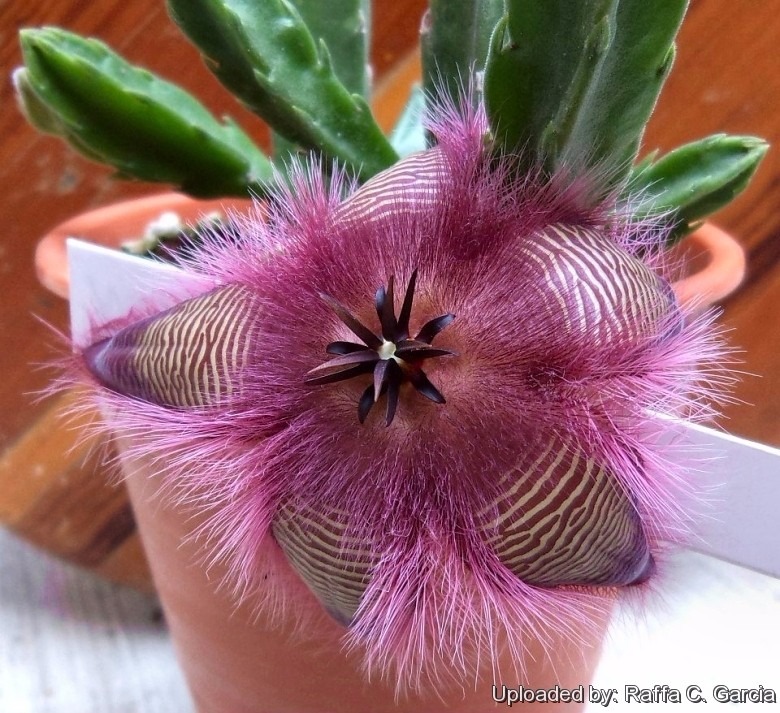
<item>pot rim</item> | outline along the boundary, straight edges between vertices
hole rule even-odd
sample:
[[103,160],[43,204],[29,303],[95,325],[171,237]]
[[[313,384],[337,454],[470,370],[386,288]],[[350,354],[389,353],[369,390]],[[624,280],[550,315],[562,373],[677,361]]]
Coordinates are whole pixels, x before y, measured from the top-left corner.
[[[192,221],[204,214],[217,210],[246,210],[254,204],[250,199],[233,198],[200,200],[178,192],[167,192],[122,201],[79,214],[56,226],[39,241],[35,253],[36,273],[41,284],[52,293],[67,299],[69,291],[69,280],[66,251],[66,240],[70,237],[82,237],[105,246],[116,246],[122,241],[133,237],[150,221],[166,209],[179,212],[185,220]],[[720,301],[735,291],[744,279],[746,268],[745,251],[733,236],[714,224],[706,222],[685,238],[674,249],[675,260],[694,268],[672,284],[681,306],[695,310],[703,309]]]
[[712,306],[729,296],[741,285],[746,273],[746,255],[743,246],[729,233],[712,223],[705,222],[682,241],[676,249],[676,255],[695,268],[682,278],[674,282],[672,286],[681,305],[696,310]]
[[148,223],[165,211],[177,211],[185,221],[193,222],[204,215],[218,210],[228,212],[237,210],[247,212],[255,203],[250,199],[231,198],[215,199],[196,199],[178,192],[166,192],[117,202],[76,215],[54,227],[42,237],[36,247],[34,260],[37,277],[42,286],[57,296],[68,299],[69,293],[69,275],[66,245],[68,238],[82,238],[106,247],[116,247],[126,240],[135,239]]

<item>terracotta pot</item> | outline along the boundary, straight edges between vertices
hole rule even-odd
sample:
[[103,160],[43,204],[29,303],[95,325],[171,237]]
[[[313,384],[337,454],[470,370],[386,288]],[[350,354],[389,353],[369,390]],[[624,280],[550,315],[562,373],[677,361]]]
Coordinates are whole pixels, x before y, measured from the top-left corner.
[[[199,713],[444,713],[487,713],[507,706],[493,702],[493,676],[488,668],[477,682],[464,682],[465,690],[456,690],[442,700],[429,696],[413,696],[396,702],[392,686],[379,681],[367,682],[359,669],[359,659],[342,653],[343,628],[326,615],[311,593],[300,582],[291,594],[296,599],[296,612],[311,621],[304,635],[294,633],[295,622],[291,616],[280,626],[272,626],[265,614],[256,612],[250,601],[237,606],[226,591],[217,588],[224,573],[216,566],[206,569],[196,564],[201,558],[201,546],[189,537],[202,519],[172,507],[159,494],[153,467],[143,460],[123,458],[126,480],[154,577],[178,655]],[[498,692],[502,683],[515,688],[520,684],[536,689],[585,687],[592,680],[613,605],[611,599],[604,599],[602,612],[589,621],[587,631],[581,621],[568,622],[577,641],[568,636],[552,637],[548,656],[539,641],[528,639],[525,679],[519,681],[514,661],[505,656],[499,663]],[[549,705],[528,705],[523,711],[549,710]],[[583,708],[572,702],[565,709],[575,713]]]
[[118,247],[123,241],[136,238],[142,233],[147,224],[166,211],[175,211],[186,222],[193,222],[203,215],[226,208],[239,210],[250,207],[252,201],[236,199],[195,200],[185,194],[168,192],[132,200],[120,202],[79,215],[57,226],[39,242],[35,255],[36,272],[42,285],[58,296],[68,299],[69,281],[66,253],[66,240],[71,237],[81,238],[107,247]]

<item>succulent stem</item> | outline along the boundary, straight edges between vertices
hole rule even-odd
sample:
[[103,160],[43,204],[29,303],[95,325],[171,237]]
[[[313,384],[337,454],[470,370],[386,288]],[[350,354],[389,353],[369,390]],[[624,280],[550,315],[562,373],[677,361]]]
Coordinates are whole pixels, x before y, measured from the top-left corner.
[[458,96],[474,71],[479,73],[484,70],[491,35],[504,12],[504,0],[431,0],[421,31],[421,43],[423,67],[423,87],[428,96],[436,96],[442,89],[450,96]]
[[[368,98],[370,83],[370,68],[368,62],[370,19],[370,0],[331,0],[325,4],[320,0],[289,0],[301,16],[313,38],[324,43],[328,48],[334,73],[348,91],[364,98]],[[272,138],[274,149],[274,157],[283,160],[288,156],[297,152],[298,144],[273,131]]]
[[228,119],[222,124],[195,99],[180,88],[128,63],[99,41],[83,38],[58,28],[24,29],[20,35],[25,66],[14,75],[18,99],[24,111],[40,130],[58,135],[86,157],[114,166],[121,175],[173,184],[196,196],[247,195],[249,188],[261,194],[273,174],[270,162],[242,130]]
[[336,76],[328,48],[314,38],[293,4],[283,0],[167,0],[172,15],[181,28],[200,49],[213,72],[245,105],[264,119],[275,131],[304,148],[336,159],[364,180],[393,164],[398,157],[378,126],[364,98],[351,92]]
[[670,240],[675,241],[694,228],[697,222],[730,202],[747,186],[768,149],[768,144],[760,139],[747,136],[730,136],[719,134],[680,147],[658,159],[653,157],[634,168],[625,194],[635,201],[634,212],[641,216],[664,216],[674,225]]

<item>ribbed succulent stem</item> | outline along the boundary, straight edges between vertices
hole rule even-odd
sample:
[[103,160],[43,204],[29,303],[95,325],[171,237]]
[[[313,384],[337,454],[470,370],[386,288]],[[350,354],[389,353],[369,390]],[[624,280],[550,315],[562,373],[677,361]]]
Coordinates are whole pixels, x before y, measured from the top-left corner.
[[223,84],[249,108],[263,118],[275,131],[306,149],[337,159],[364,180],[394,163],[398,158],[377,124],[364,98],[351,92],[337,77],[327,46],[316,40],[293,5],[285,0],[167,0],[173,18],[203,53],[208,65]]
[[338,79],[350,93],[369,98],[371,82],[369,60],[371,9],[371,0],[329,0],[325,3],[321,0],[288,0],[297,10],[312,36],[317,41],[323,40],[328,47],[333,71]]
[[423,68],[423,88],[428,95],[435,95],[439,89],[444,89],[449,96],[458,96],[472,72],[483,72],[487,56],[490,36],[504,12],[504,0],[431,0],[421,31],[421,44]]
[[40,130],[59,136],[88,158],[113,166],[123,176],[172,184],[195,196],[246,195],[249,187],[262,194],[264,183],[272,177],[272,165],[245,133],[230,120],[220,122],[194,98],[180,88],[128,63],[98,40],[85,39],[57,27],[22,30],[21,41],[25,67],[15,73],[14,80],[20,105],[30,121]]
[[504,149],[525,152],[529,163],[545,166],[550,173],[564,165],[576,173],[595,168],[603,178],[603,194],[624,180],[639,149],[640,141],[674,57],[674,39],[685,12],[688,0],[551,0],[536,4],[523,0],[507,0],[507,13],[492,38],[486,71],[486,104],[492,127]]
[[[371,0],[335,0],[325,3],[320,0],[289,0],[298,12],[315,40],[324,42],[328,49],[331,59],[334,73],[348,91],[367,99],[370,90],[371,74],[369,55],[371,10]],[[298,150],[298,144],[273,131],[272,136],[275,158],[284,159]]]
[[619,0],[609,20],[613,28],[608,51],[599,66],[590,90],[578,114],[576,124],[566,146],[561,147],[561,159],[576,166],[583,164],[606,168],[612,186],[625,178],[637,154],[645,127],[656,104],[658,96],[671,69],[675,54],[674,41],[687,9],[688,0]]
[[485,73],[485,101],[492,128],[502,147],[513,152],[523,150],[530,164],[545,163],[549,166],[555,163],[555,155],[548,155],[550,138],[562,130],[555,122],[561,122],[580,106],[593,77],[593,66],[604,57],[603,42],[596,42],[593,33],[605,23],[613,13],[617,0],[549,0],[543,3],[528,2],[524,0],[506,0],[507,12],[492,37]]
[[[718,135],[686,145],[657,160],[653,154],[632,168],[647,123],[674,58],[674,40],[689,0],[432,0],[422,27],[423,86],[415,88],[389,141],[375,121],[366,100],[370,90],[369,35],[372,0],[167,0],[172,17],[201,51],[210,69],[238,99],[270,123],[277,162],[283,166],[292,153],[313,153],[338,162],[363,181],[427,144],[422,126],[426,97],[442,92],[452,97],[462,96],[463,87],[477,88],[469,96],[484,103],[496,149],[519,156],[518,169],[590,177],[596,201],[622,193],[641,218],[662,216],[672,224],[671,240],[682,236],[707,215],[725,205],[745,188],[765,153],[766,145],[758,139]],[[262,194],[277,175],[270,160],[233,121],[220,121],[184,90],[126,62],[103,44],[53,27],[21,31],[24,66],[13,75],[18,103],[28,119],[38,130],[59,136],[87,158],[115,167],[119,176],[171,184],[197,197]]]
[[635,212],[641,216],[665,215],[673,225],[671,240],[678,239],[694,228],[697,222],[727,204],[747,186],[768,149],[768,144],[760,139],[747,136],[730,136],[719,134],[680,147],[656,160],[654,156],[636,166],[627,187],[626,194],[635,200]]

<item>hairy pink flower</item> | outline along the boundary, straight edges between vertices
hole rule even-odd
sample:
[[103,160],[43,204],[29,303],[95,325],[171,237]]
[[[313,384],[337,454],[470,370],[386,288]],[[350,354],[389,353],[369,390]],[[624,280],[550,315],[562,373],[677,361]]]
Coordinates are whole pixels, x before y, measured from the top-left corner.
[[240,246],[210,240],[188,265],[218,287],[127,326],[83,352],[99,398],[115,406],[115,426],[136,435],[136,450],[164,457],[163,476],[175,494],[210,511],[211,557],[227,561],[237,586],[265,599],[267,607],[290,604],[284,584],[273,587],[277,548],[326,609],[345,626],[346,642],[363,652],[367,670],[395,675],[400,687],[432,686],[449,678],[460,680],[495,654],[496,641],[518,642],[529,628],[540,637],[573,611],[586,615],[612,587],[642,584],[652,576],[666,542],[679,540],[687,527],[685,474],[667,458],[655,435],[665,429],[657,412],[701,416],[708,377],[698,366],[718,355],[708,322],[683,316],[668,281],[657,226],[633,222],[608,201],[593,208],[586,180],[517,175],[512,158],[496,159],[486,144],[483,115],[445,108],[431,125],[438,147],[409,157],[356,191],[337,178],[326,188],[316,171],[299,170],[290,188],[275,197],[266,219],[244,220]]

